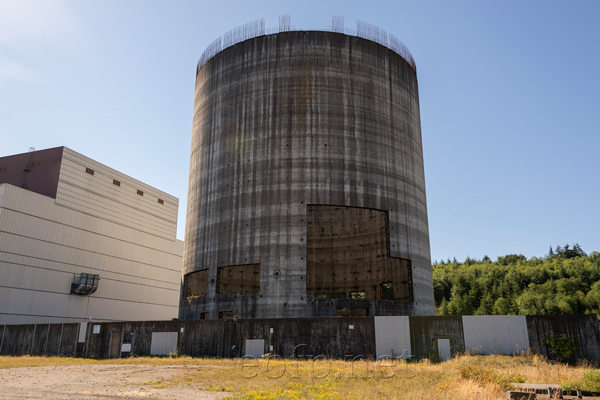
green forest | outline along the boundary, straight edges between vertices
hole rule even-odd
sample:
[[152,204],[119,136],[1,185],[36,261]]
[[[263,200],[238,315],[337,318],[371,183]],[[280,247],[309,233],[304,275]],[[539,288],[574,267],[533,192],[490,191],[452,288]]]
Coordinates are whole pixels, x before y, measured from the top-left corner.
[[549,253],[541,258],[533,257],[529,259],[522,255],[511,254],[499,257],[495,262],[486,256],[480,260],[468,258],[463,262],[459,262],[455,259],[433,263],[433,283],[437,315],[495,315],[518,314],[526,315],[543,314],[569,314],[600,313],[600,253],[595,251],[587,255],[577,243],[571,247],[567,245],[549,249]]

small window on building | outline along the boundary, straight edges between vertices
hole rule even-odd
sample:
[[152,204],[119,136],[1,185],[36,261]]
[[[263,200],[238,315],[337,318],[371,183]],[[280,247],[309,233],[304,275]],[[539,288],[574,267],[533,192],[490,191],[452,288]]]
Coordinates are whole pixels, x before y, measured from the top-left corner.
[[158,199],[158,203],[160,204],[164,204],[164,200],[160,199]]
[[90,168],[87,168],[86,166],[86,173],[91,174],[89,175],[94,175],[94,170]]
[[394,289],[393,282],[390,282],[386,283],[382,283],[381,286],[381,294],[382,300],[393,300],[395,299],[394,294]]
[[36,161],[32,161],[31,164],[32,167],[36,167],[40,165],[41,161],[37,160]]
[[137,194],[143,196],[144,194],[144,192],[138,189],[137,192]]
[[120,187],[121,182],[115,179],[113,179],[113,184]]
[[356,292],[351,292],[350,294],[350,298],[354,300],[362,300],[366,299],[365,295],[365,291],[358,291]]
[[5,172],[7,170],[7,166],[0,166],[0,173]]
[[225,320],[232,319],[232,311],[221,311],[223,312],[219,312],[219,319]]

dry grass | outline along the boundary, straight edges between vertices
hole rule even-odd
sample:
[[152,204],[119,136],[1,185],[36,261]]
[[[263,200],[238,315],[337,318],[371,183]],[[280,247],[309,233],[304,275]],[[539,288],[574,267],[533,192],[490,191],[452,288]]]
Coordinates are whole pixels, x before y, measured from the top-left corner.
[[214,363],[215,360],[199,358],[194,358],[185,356],[181,357],[137,357],[121,359],[98,359],[82,358],[60,357],[20,356],[0,356],[0,369],[8,368],[29,367],[57,366],[62,365],[97,365],[120,364],[153,365],[200,365]]
[[187,365],[196,366],[169,380],[153,383],[157,387],[185,385],[209,390],[230,392],[234,399],[321,399],[325,400],[342,399],[475,399],[501,399],[510,382],[520,382],[558,384],[571,388],[600,384],[600,372],[587,365],[573,366],[549,363],[542,358],[528,354],[514,357],[497,355],[489,356],[463,355],[443,363],[435,364],[425,361],[407,364],[398,362],[379,364],[373,361],[349,362],[336,360],[304,361],[273,359],[247,360],[215,359],[204,359],[187,357],[169,358],[134,358],[118,360],[99,360],[47,357],[0,357],[0,368],[11,368],[25,366],[100,364]]

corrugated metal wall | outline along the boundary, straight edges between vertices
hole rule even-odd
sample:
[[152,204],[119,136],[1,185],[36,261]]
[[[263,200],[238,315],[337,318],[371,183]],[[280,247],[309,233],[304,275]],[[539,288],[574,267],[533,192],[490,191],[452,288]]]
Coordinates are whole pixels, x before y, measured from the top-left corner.
[[[65,147],[63,154],[56,200],[56,204],[98,217],[102,219],[159,236],[171,240],[175,238],[177,226],[178,199],[149,185],[139,181]],[[94,171],[93,176],[85,171],[87,167]],[[114,179],[119,181],[119,186],[113,184]],[[164,203],[159,203],[159,198]],[[138,190],[144,194],[138,194]]]
[[530,346],[526,321],[526,317],[522,315],[508,315],[504,316],[463,316],[463,325],[465,345],[466,351],[481,354],[513,354],[527,350]]
[[172,355],[176,354],[179,332],[152,332],[150,354],[155,355]]
[[386,356],[397,357],[404,354],[405,356],[411,354],[410,325],[408,316],[382,316],[380,317],[374,317],[375,323],[376,357]]
[[[183,243],[175,238],[175,231],[168,226],[176,225],[177,199],[154,189],[157,195],[164,197],[165,215],[159,218],[149,213],[145,223],[151,225],[145,232],[105,218],[102,209],[112,209],[123,222],[136,213],[125,207],[117,206],[124,198],[111,201],[108,189],[97,186],[98,173],[87,174],[81,164],[76,175],[83,175],[78,191],[85,193],[84,197],[72,197],[60,207],[54,199],[10,185],[0,185],[0,323],[12,324],[62,322],[72,322],[89,319],[105,321],[124,320],[154,320],[175,318],[178,313]],[[98,291],[90,296],[69,295],[74,277],[82,273],[100,274],[100,281]],[[121,174],[116,177],[121,180],[121,190],[126,181]],[[155,221],[164,221],[163,228],[157,227]],[[100,169],[101,163],[91,164],[91,168]],[[134,190],[133,195],[150,201],[149,196],[138,196]],[[92,197],[103,203],[103,207],[93,202]],[[154,199],[157,208],[164,206]],[[90,209],[85,209],[85,204],[90,204]],[[144,211],[141,205],[137,212]],[[150,192],[145,184],[144,190]]]

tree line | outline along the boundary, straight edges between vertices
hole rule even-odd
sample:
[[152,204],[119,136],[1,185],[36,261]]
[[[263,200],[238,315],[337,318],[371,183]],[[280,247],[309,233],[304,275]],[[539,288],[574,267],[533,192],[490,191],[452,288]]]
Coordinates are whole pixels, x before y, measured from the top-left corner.
[[600,253],[595,251],[587,255],[577,243],[572,247],[568,245],[550,248],[548,254],[541,258],[533,257],[529,260],[521,254],[511,254],[499,257],[493,262],[487,255],[480,260],[468,258],[463,262],[459,262],[455,259],[433,263],[433,281],[436,310],[437,315],[495,315],[518,314],[526,315],[543,314],[567,314],[600,313]]

